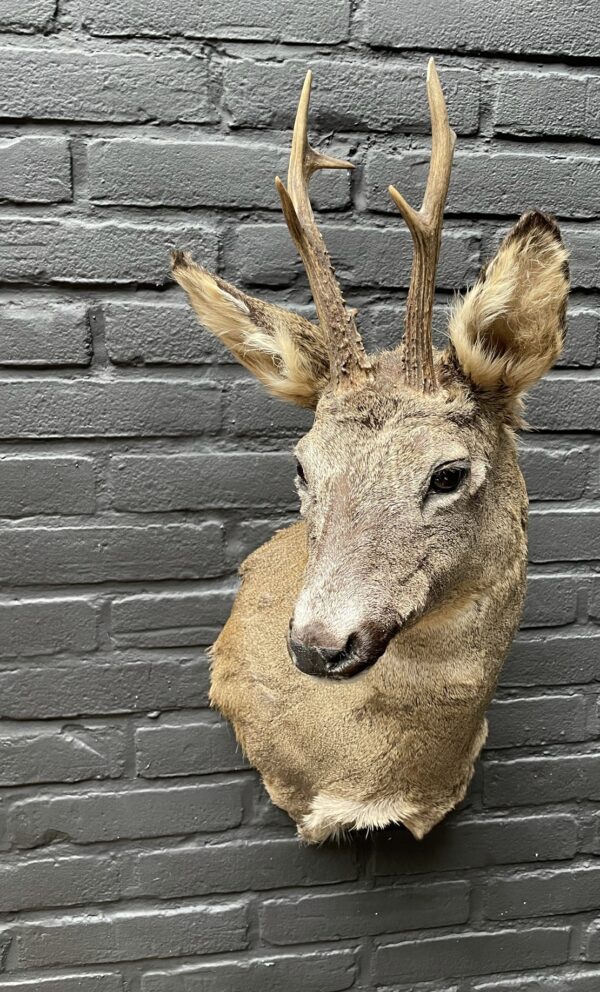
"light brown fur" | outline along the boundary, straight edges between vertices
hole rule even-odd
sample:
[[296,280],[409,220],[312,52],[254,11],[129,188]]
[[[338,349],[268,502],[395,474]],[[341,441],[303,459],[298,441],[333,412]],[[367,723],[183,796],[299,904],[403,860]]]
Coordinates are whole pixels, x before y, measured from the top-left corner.
[[[518,465],[513,431],[523,391],[548,369],[561,348],[568,281],[565,252],[555,222],[536,212],[524,216],[503,243],[493,263],[453,313],[448,350],[434,354],[437,391],[426,394],[408,386],[402,376],[403,349],[376,356],[371,379],[341,393],[328,387],[322,348],[314,365],[310,352],[293,361],[282,361],[281,334],[292,351],[313,348],[312,332],[287,330],[270,315],[252,320],[226,299],[249,300],[220,279],[208,305],[206,288],[174,267],[200,317],[277,394],[290,399],[290,366],[316,371],[299,392],[297,401],[318,397],[314,427],[297,447],[308,481],[300,486],[304,521],[282,532],[248,558],[242,568],[243,581],[230,618],[214,647],[211,701],[230,720],[249,760],[258,768],[272,800],[295,819],[304,840],[317,843],[346,830],[401,822],[420,838],[463,798],[486,734],[485,713],[520,616],[525,587],[527,494]],[[285,644],[290,617],[317,624],[343,643],[351,630],[386,627],[397,631],[373,667],[346,681],[309,677],[294,666]],[[456,493],[430,498],[426,485],[432,471],[445,457],[469,463],[468,479]],[[247,352],[247,334],[254,338],[256,352]]]

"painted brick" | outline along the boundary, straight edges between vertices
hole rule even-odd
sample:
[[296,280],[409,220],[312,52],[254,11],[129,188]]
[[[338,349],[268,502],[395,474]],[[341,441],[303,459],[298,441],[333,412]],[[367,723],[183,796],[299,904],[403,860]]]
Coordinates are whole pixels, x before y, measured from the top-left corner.
[[520,461],[524,474],[530,499],[575,499],[584,495],[590,471],[590,449],[585,447],[544,447],[530,444],[520,451]]
[[597,430],[600,423],[600,379],[578,377],[577,373],[561,372],[542,381],[532,389],[527,404],[527,419],[532,428],[537,430],[556,431],[571,430],[575,431]]
[[222,530],[217,523],[134,526],[73,527],[46,527],[5,529],[1,532],[0,553],[0,581],[15,585],[76,583],[132,580],[205,578],[224,573]]
[[499,73],[497,80],[497,94],[494,109],[494,128],[497,133],[528,137],[577,137],[600,138],[600,120],[595,110],[600,93],[597,79],[593,76],[563,72],[511,72]]
[[295,886],[323,885],[356,879],[358,871],[355,854],[350,846],[338,849],[325,847],[311,848],[298,844],[296,836],[285,838],[273,838],[239,841],[223,844],[208,844],[179,847],[175,850],[143,853],[136,858],[134,870],[136,892],[140,895],[161,898],[176,898],[223,892],[271,889]]
[[73,48],[52,49],[48,47],[14,48],[3,45],[0,60],[0,114],[4,118],[104,122],[142,122],[149,121],[206,123],[214,119],[208,92],[208,62],[200,55],[166,55],[113,52],[98,52]]
[[263,939],[275,945],[324,940],[336,940],[380,934],[393,930],[424,928],[464,923],[469,915],[469,885],[465,882],[440,882],[369,891],[341,892],[267,900],[260,909],[260,922]]
[[510,805],[536,805],[583,799],[597,800],[600,795],[600,754],[573,754],[541,757],[531,757],[500,761],[488,761],[484,767],[484,802],[485,806]]
[[145,957],[173,957],[197,953],[203,949],[213,952],[238,950],[247,946],[245,908],[243,904],[214,905],[209,903],[154,909],[129,909],[110,913],[103,911],[79,916],[58,914],[49,921],[19,924],[14,933],[15,957],[18,968],[60,965],[67,963],[87,964],[136,960]]
[[46,29],[51,23],[56,11],[54,0],[5,0],[0,11],[0,28],[5,31],[9,30],[29,32]]
[[116,457],[111,460],[112,500],[115,509],[148,512],[175,510],[193,510],[214,507],[271,507],[296,508],[298,500],[293,483],[294,473],[294,460],[289,453],[218,453],[214,454]]
[[98,618],[93,603],[83,599],[26,599],[6,600],[0,603],[0,657],[5,658],[21,656],[51,655],[60,652],[79,652],[92,650],[96,647],[97,639],[96,627]]
[[526,628],[564,625],[574,622],[577,616],[578,595],[582,587],[582,583],[577,576],[565,575],[534,575],[529,577],[526,596],[522,626]]
[[124,992],[123,979],[120,974],[104,972],[62,974],[49,977],[40,976],[33,978],[4,979],[1,984],[2,992]]
[[587,725],[586,697],[582,695],[554,695],[517,699],[505,699],[493,701],[489,714],[490,731],[486,744],[489,749],[508,747],[527,746],[550,743],[561,743],[584,740],[592,735]]
[[6,786],[33,783],[56,782],[73,782],[96,778],[114,778],[122,775],[124,764],[124,740],[121,733],[112,727],[32,724],[16,729],[4,728],[0,737],[0,785]]
[[556,0],[550,0],[541,11],[535,0],[508,0],[500,6],[491,8],[487,17],[482,17],[480,9],[474,7],[465,9],[460,0],[451,0],[446,4],[442,18],[436,0],[428,0],[407,10],[405,16],[398,18],[394,9],[383,0],[366,0],[363,37],[369,44],[403,48],[423,48],[426,40],[428,50],[447,50],[454,53],[474,50],[493,53],[522,54],[545,54],[575,56],[584,55],[591,56],[600,54],[600,42],[595,33],[595,22],[592,9],[582,0],[574,4],[568,26],[564,22],[562,5]]
[[115,364],[148,365],[163,364],[167,365],[229,363],[235,362],[230,353],[210,332],[200,326],[191,308],[185,302],[165,303],[159,298],[150,303],[139,301],[106,303],[102,308],[106,345],[109,358]]
[[217,430],[220,423],[220,391],[214,384],[194,382],[190,380],[150,379],[76,380],[47,378],[26,379],[3,382],[3,402],[0,414],[0,431],[5,438],[154,436],[193,435]]
[[596,509],[573,508],[573,509],[552,511],[541,509],[530,512],[529,547],[529,554],[531,562],[585,561],[600,558],[600,512]]
[[228,724],[212,716],[187,717],[182,715],[179,719],[169,715],[165,720],[145,727],[138,728],[135,733],[136,763],[138,775],[148,779],[237,770],[247,766],[240,747],[236,742],[231,729]]
[[121,284],[134,282],[160,286],[169,282],[169,250],[184,246],[209,268],[214,267],[216,259],[216,241],[214,232],[195,227],[172,226],[111,221],[92,222],[66,219],[22,219],[3,217],[0,221],[0,276],[7,281],[53,282],[78,284],[112,282]]
[[571,867],[565,870],[540,871],[536,873],[525,873],[517,876],[487,881],[483,895],[484,917],[497,920],[568,914],[596,910],[598,889],[600,882],[600,869],[587,866],[579,868]]
[[450,820],[445,822],[419,842],[400,834],[398,829],[379,832],[374,837],[375,858],[374,869],[376,875],[389,876],[408,874],[423,874],[442,871],[483,867],[495,865],[569,859],[577,850],[577,821],[573,816],[562,814],[551,814],[535,816],[492,818],[488,813],[485,818]]
[[11,912],[23,910],[38,910],[43,908],[84,904],[88,902],[109,902],[118,899],[121,893],[121,882],[118,862],[107,856],[67,857],[41,858],[24,860],[18,857],[4,858],[0,870],[0,912]]
[[[543,155],[537,150],[533,152],[459,152],[455,155],[446,209],[446,213],[501,214],[521,214],[535,203],[537,208],[571,218],[595,218],[600,210],[600,185],[598,181],[598,163],[596,157],[554,152]],[[397,210],[387,190],[390,183],[394,184],[410,202],[419,203],[426,184],[430,161],[430,150],[389,154],[378,150],[369,151],[365,171],[367,204],[370,210],[393,212]]]
[[[369,286],[393,288],[408,288],[411,263],[411,236],[398,225],[387,227],[361,226],[355,223],[349,226],[328,222],[319,225],[341,282],[350,286]],[[246,284],[287,285],[302,268],[284,224],[246,224],[238,230],[236,239],[228,254],[227,264]],[[438,288],[456,290],[476,277],[480,263],[480,246],[477,234],[453,230],[443,235],[437,279]]]
[[2,488],[0,492],[0,517],[23,517],[38,514],[92,514],[96,505],[96,488],[93,459],[82,457],[31,457],[27,456],[7,457],[0,457],[0,472],[2,479]]
[[229,779],[226,784],[203,783],[186,786],[172,784],[138,789],[104,790],[88,789],[84,792],[48,794],[13,802],[8,813],[8,834],[17,848],[34,848],[59,838],[78,844],[223,831],[239,825],[242,817],[242,788],[239,782]]
[[206,704],[208,675],[206,663],[188,658],[142,658],[126,661],[111,657],[105,664],[88,658],[76,663],[62,664],[47,663],[41,668],[28,667],[26,676],[18,667],[0,671],[0,715],[10,720],[39,719],[151,711]]
[[592,972],[587,970],[582,970],[581,964],[577,964],[575,971],[562,972],[559,976],[551,973],[539,974],[503,981],[484,982],[475,986],[475,992],[596,992],[600,978],[600,972],[596,970]]
[[18,203],[53,203],[72,200],[72,193],[70,151],[68,142],[62,138],[21,137],[0,140],[0,199]]
[[354,957],[351,951],[343,950],[317,953],[271,955],[262,958],[246,957],[233,961],[208,963],[204,965],[183,967],[173,971],[151,971],[142,977],[142,992],[224,992],[246,992],[254,987],[262,992],[280,992],[284,988],[292,992],[297,989],[303,992],[342,992],[353,987],[357,971]]
[[376,984],[386,985],[396,980],[399,973],[406,980],[421,981],[426,979],[483,974],[499,970],[519,970],[548,965],[561,965],[567,960],[570,932],[569,928],[540,928],[519,931],[484,932],[436,937],[381,946],[376,951],[374,969]]
[[350,7],[349,0],[333,0],[325,6],[312,0],[300,6],[290,0],[282,0],[275,9],[271,6],[258,5],[250,0],[239,0],[233,5],[225,0],[214,0],[207,6],[202,5],[191,7],[181,0],[177,0],[167,8],[158,0],[147,3],[142,0],[130,0],[125,6],[116,0],[85,0],[85,23],[91,33],[101,35],[151,35],[164,36],[179,35],[203,38],[207,37],[246,40],[270,40],[333,43],[345,39],[348,33]]
[[[263,208],[280,210],[280,201],[273,179],[276,174],[286,175],[289,149],[257,142],[118,139],[91,141],[88,152],[90,199],[109,204],[188,206],[217,206],[223,208]],[[349,178],[346,172],[321,173],[311,188],[311,201],[316,208],[336,209],[347,206],[349,195]]]
[[48,300],[41,304],[16,305],[10,304],[3,305],[0,315],[0,365],[11,366],[85,366],[90,364],[92,350],[91,334],[85,311],[82,306],[63,304],[57,306]]
[[204,644],[215,639],[219,628],[223,625],[229,614],[233,598],[233,590],[228,588],[224,590],[209,590],[202,592],[169,594],[165,593],[129,596],[114,600],[111,609],[111,629],[114,643],[121,647],[177,647]]
[[522,636],[518,637],[514,644],[501,676],[501,684],[514,686],[560,685],[572,683],[586,683],[595,681],[597,674],[597,662],[600,650],[600,632],[590,632],[586,627],[573,633],[567,631],[551,635],[535,633],[529,638]]
[[[311,96],[310,121],[314,131],[359,129],[369,131],[430,133],[430,121],[423,67],[387,62],[383,65],[336,60],[334,73],[328,60],[310,59],[314,79]],[[281,62],[254,62],[249,59],[236,59],[226,63],[224,70],[225,100],[234,123],[239,126],[282,128],[292,128],[306,68],[304,61],[292,59]],[[457,133],[468,134],[476,132],[479,121],[479,80],[476,72],[462,69],[444,69],[442,76],[446,98],[453,110],[452,125]]]

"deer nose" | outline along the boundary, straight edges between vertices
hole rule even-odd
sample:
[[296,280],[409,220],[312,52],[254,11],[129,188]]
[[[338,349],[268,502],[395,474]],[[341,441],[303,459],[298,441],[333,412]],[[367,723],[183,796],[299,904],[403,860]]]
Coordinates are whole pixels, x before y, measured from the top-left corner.
[[298,669],[305,674],[319,677],[340,678],[351,676],[371,663],[370,658],[366,658],[360,648],[360,638],[358,634],[353,633],[344,641],[340,640],[335,644],[336,638],[327,631],[322,629],[311,628],[296,630],[292,619],[290,623],[288,638],[288,648],[291,658]]

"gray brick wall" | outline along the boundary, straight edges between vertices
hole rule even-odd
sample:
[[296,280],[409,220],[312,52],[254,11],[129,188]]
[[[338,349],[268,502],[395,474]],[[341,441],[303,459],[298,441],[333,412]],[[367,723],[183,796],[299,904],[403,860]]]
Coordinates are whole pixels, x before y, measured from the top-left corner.
[[[3,0],[0,17],[0,992],[597,992],[600,987],[600,761],[597,694],[600,653],[600,371],[600,97],[598,3],[524,0],[469,5],[458,1],[306,0]],[[207,334],[200,331],[168,274],[168,248],[179,245],[251,292],[312,312],[306,282],[278,210],[272,177],[284,168],[299,85],[309,64],[316,74],[312,119],[324,145],[357,163],[355,173],[318,176],[313,196],[350,304],[360,307],[367,343],[377,347],[397,340],[410,269],[410,241],[384,190],[393,181],[416,200],[426,171],[429,141],[423,70],[435,53],[459,140],[439,274],[435,329],[441,341],[447,303],[473,276],[520,210],[533,206],[557,213],[573,256],[570,338],[559,368],[533,392],[528,415],[537,432],[522,441],[531,498],[531,575],[524,621],[491,709],[491,735],[467,801],[420,845],[399,828],[316,850],[299,847],[287,817],[272,808],[223,723],[208,708],[207,648],[228,616],[239,560],[296,513],[290,446],[310,421],[306,413],[271,401]]]

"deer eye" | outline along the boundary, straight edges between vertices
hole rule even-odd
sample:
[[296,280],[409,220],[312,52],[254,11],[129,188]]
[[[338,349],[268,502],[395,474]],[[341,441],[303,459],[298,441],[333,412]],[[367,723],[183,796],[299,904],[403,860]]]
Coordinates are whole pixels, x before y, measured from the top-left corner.
[[297,459],[296,464],[296,477],[298,481],[301,485],[305,486],[307,485],[307,481],[304,470],[301,463]]
[[464,465],[449,465],[441,467],[434,472],[430,480],[429,487],[429,493],[440,494],[447,494],[455,492],[460,486],[468,474],[468,467]]

